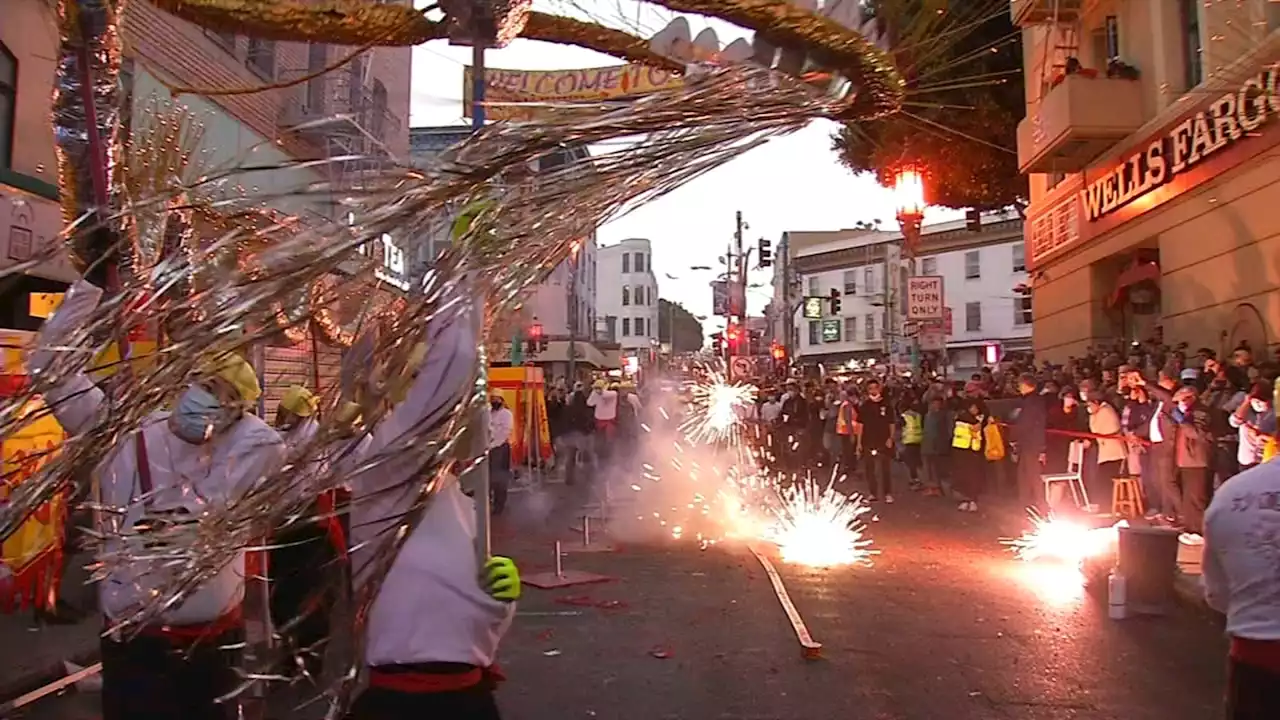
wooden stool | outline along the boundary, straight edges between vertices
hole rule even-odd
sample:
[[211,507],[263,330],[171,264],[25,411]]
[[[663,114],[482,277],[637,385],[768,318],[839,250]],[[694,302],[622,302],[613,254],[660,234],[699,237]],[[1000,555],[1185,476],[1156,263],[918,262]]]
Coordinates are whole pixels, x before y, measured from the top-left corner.
[[1143,516],[1144,512],[1140,482],[1139,478],[1128,476],[1113,478],[1113,488],[1112,511],[1113,515],[1128,518],[1138,518]]

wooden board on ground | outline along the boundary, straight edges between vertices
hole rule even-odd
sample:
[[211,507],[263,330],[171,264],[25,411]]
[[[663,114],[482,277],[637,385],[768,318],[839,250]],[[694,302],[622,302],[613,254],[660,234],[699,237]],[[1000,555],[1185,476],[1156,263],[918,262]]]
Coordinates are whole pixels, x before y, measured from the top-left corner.
[[601,583],[611,581],[612,577],[584,571],[565,570],[558,575],[554,572],[535,573],[522,578],[522,583],[540,589],[555,589],[577,585]]

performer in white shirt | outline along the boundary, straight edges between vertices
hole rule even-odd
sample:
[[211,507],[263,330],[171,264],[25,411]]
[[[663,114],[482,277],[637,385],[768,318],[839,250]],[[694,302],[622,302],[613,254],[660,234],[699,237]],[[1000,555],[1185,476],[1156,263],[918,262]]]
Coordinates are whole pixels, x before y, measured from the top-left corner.
[[[122,440],[95,469],[98,500],[103,506],[121,508],[122,513],[99,513],[96,521],[112,549],[127,541],[119,535],[158,522],[195,522],[212,508],[230,503],[278,468],[284,457],[284,444],[276,431],[249,412],[261,393],[255,372],[241,357],[230,355],[218,358],[182,392],[171,411],[156,411],[143,421],[140,429]],[[237,669],[244,628],[241,607],[245,589],[245,559],[243,553],[181,604],[164,614],[163,622],[130,637],[105,636],[101,641],[103,720],[224,720],[238,716],[237,701],[216,702],[241,685]],[[165,561],[138,561],[127,567],[111,567],[99,586],[99,603],[109,625],[138,611],[149,599],[149,594],[175,572]],[[49,370],[67,338],[90,319],[100,300],[101,290],[82,280],[68,292],[56,314],[43,327],[29,366],[36,377]],[[88,432],[101,420],[106,396],[84,373],[74,373],[61,378],[44,394],[58,421],[71,435]]]
[[476,557],[476,507],[454,478],[423,474],[428,460],[420,438],[423,429],[443,426],[462,397],[471,390],[477,359],[477,340],[465,315],[433,318],[427,329],[427,353],[403,400],[374,427],[352,479],[352,564],[358,592],[372,579],[374,549],[392,539],[406,512],[419,502],[425,482],[442,482],[412,533],[405,540],[372,605],[365,628],[365,659],[370,667],[369,686],[356,701],[351,714],[352,720],[405,720],[421,718],[496,720],[499,716],[493,692],[500,675],[494,666],[498,645],[510,624],[520,592],[519,574],[511,560],[495,556],[482,566]]
[[616,438],[619,395],[616,382],[607,387],[603,381],[597,381],[586,404],[593,409],[596,430],[595,445],[597,462],[607,461],[612,455],[613,444]]
[[1235,476],[1219,487],[1206,511],[1204,521],[1203,576],[1207,603],[1227,616],[1226,630],[1231,640],[1228,677],[1226,720],[1268,720],[1280,717],[1280,462],[1266,462]]
[[491,408],[489,422],[490,437],[488,446],[491,496],[492,502],[491,509],[492,515],[499,515],[504,511],[512,477],[512,450],[510,440],[514,431],[514,416],[510,409],[506,408],[503,396],[494,394],[490,400]]

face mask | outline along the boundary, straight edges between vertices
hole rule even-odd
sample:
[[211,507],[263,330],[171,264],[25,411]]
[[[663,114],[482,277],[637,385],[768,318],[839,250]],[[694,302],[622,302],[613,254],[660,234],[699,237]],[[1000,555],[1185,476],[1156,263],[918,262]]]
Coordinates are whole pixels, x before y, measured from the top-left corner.
[[1182,412],[1186,412],[1190,408],[1191,404],[1189,401],[1182,400],[1184,401],[1178,401],[1177,406]]
[[496,411],[502,408],[502,402],[498,401],[491,401],[491,408]]
[[1251,406],[1253,410],[1257,413],[1264,413],[1267,409],[1266,402],[1256,399],[1251,401]]
[[1088,398],[1086,393],[1079,393],[1079,398],[1081,402],[1087,402]]
[[869,398],[873,401],[879,401],[881,398],[881,394],[879,393],[870,393]]
[[203,387],[193,385],[182,394],[171,417],[171,428],[180,439],[193,444],[201,444],[207,441],[226,426],[228,414],[217,397]]

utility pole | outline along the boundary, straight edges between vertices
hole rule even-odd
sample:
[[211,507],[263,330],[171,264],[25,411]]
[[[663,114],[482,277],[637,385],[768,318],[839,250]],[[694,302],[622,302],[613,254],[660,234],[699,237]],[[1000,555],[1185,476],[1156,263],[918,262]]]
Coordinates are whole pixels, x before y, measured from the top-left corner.
[[576,381],[576,341],[578,317],[578,305],[577,290],[578,274],[580,266],[579,257],[581,250],[581,245],[577,245],[571,253],[570,262],[570,272],[568,318],[568,334],[567,385],[570,390]]

